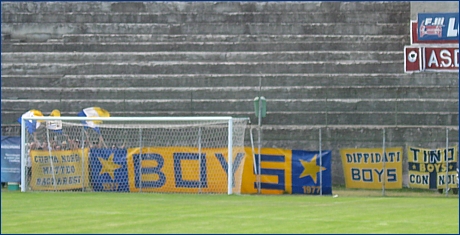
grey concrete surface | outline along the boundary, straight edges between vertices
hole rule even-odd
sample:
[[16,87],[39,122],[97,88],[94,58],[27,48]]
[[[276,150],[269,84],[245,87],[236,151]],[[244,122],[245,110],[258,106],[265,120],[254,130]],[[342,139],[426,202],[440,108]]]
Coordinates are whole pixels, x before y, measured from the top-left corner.
[[339,12],[335,15],[328,12],[230,12],[216,13],[212,12],[198,13],[197,12],[189,13],[166,12],[160,13],[141,12],[136,14],[129,13],[85,12],[62,12],[28,13],[3,13],[1,17],[3,23],[27,22],[44,23],[59,23],[64,22],[87,23],[153,23],[170,23],[174,24],[189,23],[218,23],[222,22],[235,23],[249,23],[253,22],[262,23],[364,23],[378,21],[393,23],[407,23],[409,16],[401,12],[362,12],[349,11],[347,12]]
[[[369,61],[373,60],[380,61],[400,61],[404,55],[403,52],[391,51],[377,51],[373,50],[365,51],[269,51],[258,51],[222,52],[210,50],[206,52],[198,51],[184,51],[134,52],[3,52],[1,56],[2,62],[9,63],[34,63],[46,61],[50,63],[95,63],[103,61],[120,62],[157,62],[170,61],[205,62],[211,63],[216,62],[253,62],[264,61],[266,62],[297,61]],[[344,49],[348,46],[344,44]]]
[[[28,43],[25,45],[21,43],[3,43],[2,48],[3,52],[158,52],[177,51],[188,52],[186,51],[205,52],[260,51],[260,52],[277,51],[328,51],[332,52],[337,51],[400,51],[396,49],[403,48],[402,42],[393,42],[375,41],[366,43],[358,42],[340,42],[317,41],[313,42],[233,42],[182,42],[174,43],[162,42],[158,43],[152,42],[137,43],[135,42],[125,43],[125,42],[93,44],[83,43],[62,43],[58,42],[32,43]],[[404,59],[403,56],[399,59]]]
[[371,12],[380,11],[378,12],[407,11],[407,2],[323,2],[319,1],[313,2],[289,2],[288,4],[275,2],[230,2],[201,2],[197,4],[193,2],[71,2],[67,3],[59,2],[28,2],[16,3],[6,2],[2,3],[2,12],[9,13],[18,13],[23,12],[32,13],[55,12],[132,12],[136,13],[143,12],[159,13],[170,12],[195,12],[199,13],[208,12],[222,13],[229,12],[331,12],[346,11],[358,12],[360,11]]
[[[262,89],[273,87],[319,86],[326,88],[330,86],[359,86],[363,87],[372,86],[387,86],[391,88],[392,86],[415,87],[443,87],[449,89],[458,87],[458,74],[454,73],[423,73],[404,75],[397,73],[390,74],[386,73],[358,74],[359,73],[340,74],[336,73],[320,74],[316,73],[302,74],[268,74],[262,73],[260,74],[112,74],[90,75],[66,75],[62,74],[48,75],[2,75],[2,87],[60,87],[65,88],[82,87],[99,87],[103,88],[118,87],[224,87],[233,87],[231,86],[258,88],[259,84],[259,78],[262,82]],[[454,92],[450,95],[459,95]]]
[[409,22],[405,23],[361,23],[357,24],[343,23],[256,23],[188,23],[178,24],[156,23],[144,23],[140,24],[132,23],[59,23],[2,23],[1,25],[3,34],[9,34],[12,39],[27,40],[59,39],[65,34],[80,34],[84,33],[97,34],[174,34],[228,34],[232,35],[245,34],[250,34],[254,35],[263,34],[281,35],[286,34],[307,34],[328,35],[332,34],[345,35],[353,34],[358,35],[399,35],[404,34],[409,26]]
[[85,63],[62,63],[58,64],[54,63],[2,63],[2,72],[7,75],[20,74],[33,74],[37,75],[46,74],[72,74],[76,75],[91,74],[111,74],[109,73],[121,74],[224,74],[258,73],[263,71],[270,74],[285,73],[307,73],[311,72],[320,73],[370,73],[374,72],[379,73],[402,73],[404,69],[398,66],[404,61],[338,61],[319,62],[313,61],[300,62],[296,61],[292,62],[277,62],[216,62],[212,63],[194,62],[111,62]]
[[144,42],[171,42],[208,42],[232,42],[236,43],[247,42],[282,42],[286,43],[290,42],[294,42],[298,43],[319,41],[326,42],[379,42],[384,41],[390,43],[402,43],[409,42],[409,35],[334,35],[336,34],[326,35],[298,34],[276,35],[267,34],[263,35],[253,35],[247,34],[237,35],[219,34],[221,35],[213,34],[202,35],[180,34],[171,35],[169,34],[65,34],[61,36],[64,43],[78,42],[93,43],[101,43],[105,42],[110,43],[123,42],[127,43],[131,42],[135,42],[139,43]]
[[459,12],[459,2],[457,1],[411,1],[410,4],[410,19],[413,20],[417,20],[417,17],[418,13],[442,13]]
[[[122,98],[141,99],[184,99],[196,97],[207,99],[221,99],[229,97],[236,97],[240,99],[251,99],[259,92],[259,88],[246,86],[247,87],[231,86],[217,87],[213,86],[207,87],[145,87],[146,84],[134,86],[129,86],[122,82],[113,85],[118,88],[113,90],[113,87],[98,87],[96,83],[94,87],[70,87],[62,88],[62,85],[58,85],[37,87],[3,87],[2,92],[2,98],[15,97],[23,99],[33,99],[33,98],[42,96],[54,99],[59,98],[79,99],[80,98],[94,99],[101,97],[108,99],[116,99],[120,94]],[[260,92],[270,94],[270,99],[276,100],[285,99],[287,100],[292,99],[398,99],[402,97],[405,99],[458,99],[458,94],[455,93],[457,87],[446,87],[434,86],[436,87],[416,86],[311,86],[298,84],[298,86],[264,87]],[[84,98],[81,93],[85,94]]]

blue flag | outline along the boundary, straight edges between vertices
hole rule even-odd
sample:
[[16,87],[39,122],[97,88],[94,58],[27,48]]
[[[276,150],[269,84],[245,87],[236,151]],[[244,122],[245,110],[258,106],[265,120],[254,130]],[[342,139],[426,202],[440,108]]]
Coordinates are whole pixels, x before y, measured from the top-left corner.
[[94,191],[110,191],[125,192],[129,191],[129,187],[127,165],[127,149],[107,149],[91,148],[89,155],[90,171],[91,183]]
[[[331,165],[331,151],[322,151],[322,156],[319,156],[319,152],[317,151],[292,150],[292,194],[312,194],[319,195],[321,191],[323,195],[332,194]],[[322,191],[319,190],[322,185]]]

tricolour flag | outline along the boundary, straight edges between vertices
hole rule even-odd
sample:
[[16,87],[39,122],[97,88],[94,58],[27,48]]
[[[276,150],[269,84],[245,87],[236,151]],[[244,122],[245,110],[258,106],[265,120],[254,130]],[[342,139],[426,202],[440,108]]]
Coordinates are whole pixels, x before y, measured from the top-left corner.
[[[110,113],[106,110],[99,107],[88,107],[90,108],[86,108],[79,112],[77,115],[83,117],[110,117]],[[100,134],[100,131],[97,125],[98,124],[102,123],[102,121],[81,121],[88,127],[93,128],[96,132]]]
[[[25,123],[27,129],[30,134],[34,133],[36,130],[40,125],[41,124],[40,121],[34,120],[27,120]],[[21,117],[18,118],[18,122],[21,123],[21,121],[22,117],[43,117],[43,115],[41,111],[34,109],[32,109],[22,115]]]

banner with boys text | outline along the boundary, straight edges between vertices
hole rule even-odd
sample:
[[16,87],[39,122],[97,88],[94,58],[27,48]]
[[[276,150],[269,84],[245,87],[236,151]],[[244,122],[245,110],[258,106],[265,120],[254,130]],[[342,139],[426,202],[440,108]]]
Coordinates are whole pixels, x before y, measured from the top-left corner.
[[[446,188],[446,177],[449,188],[457,187],[456,171],[458,158],[457,146],[453,147],[449,147],[446,155],[446,148],[431,149],[415,147],[408,147],[409,182],[409,187],[413,188],[432,189],[442,189]],[[447,168],[446,167],[446,162],[448,163]]]
[[384,187],[388,189],[397,189],[402,188],[402,171],[403,151],[403,147],[385,148],[385,155],[383,155],[383,148],[357,148],[341,149],[340,151],[345,178],[346,188],[377,189]]

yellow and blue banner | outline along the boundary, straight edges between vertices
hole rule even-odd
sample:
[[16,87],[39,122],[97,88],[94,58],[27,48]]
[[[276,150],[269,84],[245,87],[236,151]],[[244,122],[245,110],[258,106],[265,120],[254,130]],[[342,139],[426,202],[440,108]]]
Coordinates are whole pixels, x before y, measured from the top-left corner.
[[272,148],[262,148],[260,155],[260,164],[259,161],[259,155],[257,152],[252,158],[252,148],[246,148],[246,152],[247,156],[245,160],[242,186],[241,193],[250,194],[254,194],[258,192],[258,177],[256,173],[260,165],[260,189],[261,194],[310,194],[314,195],[325,194],[332,194],[331,159],[331,151],[322,151],[321,156],[318,151],[293,150]]
[[446,181],[448,184],[449,188],[457,187],[456,171],[458,158],[457,146],[453,147],[449,147],[446,152],[446,148],[431,149],[427,148],[411,147],[409,145],[408,150],[409,183],[409,187],[413,188],[432,189],[442,189],[446,188]]
[[340,150],[346,186],[348,188],[377,189],[381,188],[384,183],[386,189],[397,189],[402,188],[402,173],[403,151],[403,147],[385,148],[385,155],[383,155],[383,148],[354,148],[342,149]]
[[[112,149],[90,149],[91,176],[92,184],[94,191],[167,192],[192,193],[227,193],[227,173],[228,165],[226,148],[202,148],[199,155],[198,148],[184,147],[142,147],[144,148]],[[318,151],[311,151],[276,149],[263,148],[261,156],[262,189],[261,193],[266,194],[332,194],[331,169],[331,151],[323,151],[320,159]],[[257,193],[257,179],[254,169],[254,162],[251,148],[234,148],[233,165],[233,191],[245,194]]]
[[88,167],[88,149],[78,149],[76,150],[55,150],[51,151],[43,150],[31,150],[30,153],[32,173],[30,183],[30,187],[34,190],[66,190],[86,188],[89,184],[88,175],[89,170]]
[[[228,167],[227,158],[227,149],[223,148],[204,148],[200,150],[201,154],[197,148],[187,147],[146,147],[144,148],[134,148],[128,149],[128,158],[132,163],[132,168],[128,169],[128,177],[130,181],[130,192],[137,192],[141,191],[152,192],[179,192],[190,193],[194,192],[213,193],[223,193],[227,192],[227,171]],[[241,148],[239,152],[236,148],[233,158],[233,175],[237,174],[241,174],[241,163],[244,157],[244,149]]]
[[[151,192],[171,192],[194,193],[200,192],[207,193],[223,193],[227,192],[227,171],[228,167],[227,158],[227,149],[213,148],[204,148],[200,150],[200,155],[198,148],[184,147],[144,147],[142,148],[114,149],[91,149],[90,154],[91,176],[93,189],[96,191],[110,191]],[[242,169],[242,164],[245,154],[242,147],[240,153],[236,150],[233,159],[233,175],[237,174],[241,175]],[[234,180],[234,189],[241,183]]]

